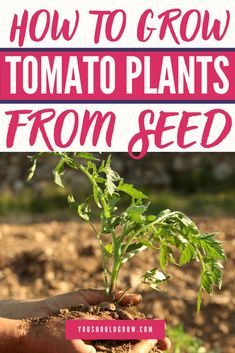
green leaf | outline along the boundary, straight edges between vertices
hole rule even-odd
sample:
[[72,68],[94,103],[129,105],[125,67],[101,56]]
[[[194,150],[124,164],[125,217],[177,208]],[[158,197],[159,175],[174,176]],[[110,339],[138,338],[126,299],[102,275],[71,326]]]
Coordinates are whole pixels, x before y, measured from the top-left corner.
[[55,172],[54,176],[54,180],[55,184],[57,184],[59,186],[64,188],[64,187],[63,183],[61,179],[61,175],[57,172]]
[[112,243],[108,243],[105,247],[106,248],[104,248],[106,252],[110,255],[112,255],[113,249],[113,244]]
[[78,204],[75,200],[74,196],[71,194],[69,194],[67,198],[68,203],[70,208],[75,211],[77,212],[78,208]]
[[214,238],[216,234],[212,233],[206,234],[208,233],[204,234],[203,234],[196,239],[196,240],[203,249],[204,250],[206,254],[215,259],[219,259],[223,260],[226,259],[226,256],[220,242]]
[[180,234],[175,233],[177,234],[174,235],[178,238],[177,239],[180,243],[185,245],[189,243],[188,242],[187,238],[186,238]]
[[157,270],[157,268],[153,268],[155,269],[150,270],[145,273],[143,277],[144,277],[144,278],[149,280],[149,279],[153,280],[152,279],[162,282],[160,281],[165,281],[167,278],[164,273]]
[[200,288],[198,293],[197,300],[197,312],[199,315],[200,312],[202,300],[202,288]]
[[93,185],[93,195],[96,205],[100,208],[102,207],[100,201],[100,193],[101,195],[99,188],[95,185]]
[[118,173],[111,168],[111,155],[110,155],[105,163],[105,161],[102,161],[102,163],[99,169],[99,173],[105,173],[106,177],[106,187],[109,195],[113,195],[117,188],[117,187],[116,183],[121,179]]
[[142,244],[140,243],[134,243],[130,245],[129,245],[126,251],[126,253],[128,253],[138,250],[138,251],[142,248]]
[[91,210],[90,209],[88,205],[89,204],[83,203],[79,205],[77,211],[78,209],[78,215],[83,219],[87,221],[91,220],[90,219]]
[[106,179],[99,176],[96,177],[96,182],[99,183],[104,183],[102,184],[106,183]]
[[64,169],[65,161],[63,157],[62,157],[54,170],[54,180],[55,184],[56,184],[61,187],[64,187],[63,183],[61,179],[61,177],[64,173]]
[[215,260],[216,259],[208,258],[210,259],[205,259],[206,268],[210,271],[212,280],[214,284],[218,286],[219,289],[221,289],[222,284],[223,266],[223,265]]
[[29,182],[33,177],[35,173],[37,165],[37,158],[32,157],[31,159],[32,161],[32,165],[29,170],[29,173],[27,178],[27,182]]
[[69,194],[68,197],[68,203],[71,204],[75,203],[75,199],[73,195],[71,194]]
[[76,153],[76,157],[89,160],[94,161],[99,161],[99,159],[98,159],[91,154],[92,153],[78,152],[80,153]]
[[63,154],[63,157],[65,161],[66,165],[68,165],[71,169],[78,170],[79,166],[75,160],[71,158],[67,155]]
[[168,209],[161,211],[157,216],[158,220],[160,218],[162,218],[170,214],[171,213],[172,213],[170,209]]
[[146,217],[146,221],[149,222],[154,222],[157,218],[157,217],[153,215],[149,215]]
[[[147,247],[143,245],[140,243],[134,243],[130,245],[129,245],[127,249],[125,254],[123,255],[122,259],[122,263],[124,263],[126,262],[137,254],[141,252],[147,248]],[[125,247],[123,244],[122,249]]]
[[179,265],[182,266],[188,263],[193,259],[194,259],[195,255],[195,251],[193,247],[189,242],[185,247],[180,257]]
[[154,247],[153,243],[150,242],[150,241],[143,238],[139,238],[139,240],[141,243],[141,244],[146,246],[147,248],[154,249]]
[[75,206],[77,210],[77,207],[74,196],[71,194],[69,194],[67,199],[68,201],[68,203],[71,208],[75,208]]
[[111,168],[107,168],[106,171],[106,186],[109,194],[112,195],[115,191],[117,187],[115,183],[116,180],[118,180],[118,178],[116,174]]
[[141,199],[146,199],[149,197],[137,189],[131,184],[121,184],[123,183],[119,184],[117,188],[118,190],[123,192],[129,195],[134,198]]
[[218,263],[214,263],[211,267],[211,274],[213,282],[217,285],[220,290],[222,286],[223,267],[222,265]]
[[91,172],[92,175],[95,176],[97,175],[97,168],[95,163],[91,161],[88,161],[87,164],[87,168],[86,166],[87,171]]
[[210,272],[206,270],[204,270],[201,277],[201,284],[202,286],[208,294],[212,294],[213,289],[212,288],[213,283],[212,276]]
[[159,291],[160,289],[160,285],[164,284],[170,277],[165,275],[164,273],[159,271],[155,268],[151,270],[146,272],[142,277],[143,278],[142,282],[146,284],[150,285],[150,287],[154,289]]
[[131,220],[138,223],[142,221],[142,216],[143,214],[146,210],[146,206],[142,205],[140,206],[132,205],[126,209],[126,212],[130,220]]
[[167,262],[168,256],[168,249],[167,247],[162,245],[160,248],[160,264],[161,268],[165,271],[166,270],[166,266],[168,261]]

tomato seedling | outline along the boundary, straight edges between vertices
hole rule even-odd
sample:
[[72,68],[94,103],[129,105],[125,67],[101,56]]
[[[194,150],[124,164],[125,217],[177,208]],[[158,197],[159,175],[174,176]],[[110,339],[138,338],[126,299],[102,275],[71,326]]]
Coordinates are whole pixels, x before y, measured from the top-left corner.
[[[93,155],[86,153],[40,153],[32,157],[32,165],[28,179],[32,178],[36,169],[37,159],[42,156],[55,155],[59,157],[59,161],[54,170],[54,179],[56,184],[63,187],[62,176],[67,168],[82,172],[90,182],[92,190],[91,195],[82,201],[76,199],[71,193],[68,197],[68,201],[71,208],[75,209],[79,217],[84,221],[90,224],[100,245],[103,263],[104,277],[104,285],[107,295],[113,300],[121,268],[128,261],[140,252],[152,249],[158,253],[159,259],[159,266],[149,270],[141,276],[139,283],[144,283],[156,290],[161,290],[161,286],[167,282],[170,277],[167,273],[167,264],[172,263],[181,267],[192,261],[197,261],[200,265],[200,285],[198,293],[197,306],[199,312],[201,304],[203,291],[212,295],[214,284],[221,289],[222,279],[222,268],[221,260],[225,260],[225,254],[220,242],[216,238],[216,233],[201,233],[195,223],[182,212],[165,210],[156,215],[148,213],[150,203],[147,196],[131,184],[126,183],[111,166],[111,155],[100,163]],[[99,228],[96,224],[97,214],[100,220]],[[125,294],[129,288],[123,288]],[[129,203],[123,210],[124,203]]]

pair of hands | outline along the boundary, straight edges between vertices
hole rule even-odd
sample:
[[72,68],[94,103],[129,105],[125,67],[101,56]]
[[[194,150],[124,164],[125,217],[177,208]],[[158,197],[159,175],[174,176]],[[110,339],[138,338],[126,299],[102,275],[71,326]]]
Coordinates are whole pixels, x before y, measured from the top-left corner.
[[[40,326],[31,327],[30,330],[22,326],[22,319],[51,316],[58,313],[60,309],[69,308],[73,307],[79,304],[83,304],[96,305],[106,300],[104,292],[97,290],[79,290],[79,291],[56,296],[44,300],[19,302],[0,302],[0,317],[4,317],[8,319],[0,319],[0,342],[5,342],[1,337],[5,337],[6,344],[5,347],[9,347],[4,352],[4,345],[2,348],[0,343],[1,353],[9,353],[13,352],[22,353],[94,353],[97,352],[93,346],[80,340],[69,341],[65,340],[65,323],[60,321],[54,321],[52,329],[49,330],[48,327]],[[130,353],[149,353],[153,347],[157,346],[160,352],[170,348],[170,342],[167,338],[163,340],[149,340],[138,342]],[[127,294],[121,301],[122,306],[129,304],[136,305],[141,301],[141,296],[136,294],[132,295]],[[17,349],[11,351],[11,347],[15,344]],[[117,299],[120,297],[121,293],[116,294]]]

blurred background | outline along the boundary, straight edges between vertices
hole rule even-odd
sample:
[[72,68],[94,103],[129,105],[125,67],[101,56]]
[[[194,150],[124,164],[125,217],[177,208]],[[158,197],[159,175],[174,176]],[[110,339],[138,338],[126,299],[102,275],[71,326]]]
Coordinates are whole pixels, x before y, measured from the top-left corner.
[[[151,195],[152,206],[156,211],[165,208],[179,208],[188,213],[197,215],[220,216],[235,215],[235,154],[231,153],[155,153],[150,153],[143,159],[139,161],[131,159],[128,154],[120,153],[114,153],[112,159],[113,168],[130,183],[135,185]],[[1,198],[0,203],[0,215],[10,219],[13,209],[28,217],[32,214],[49,217],[55,212],[54,216],[63,214],[65,218],[71,216],[67,211],[67,202],[64,196],[70,191],[86,195],[89,191],[89,184],[83,176],[70,171],[65,175],[65,190],[57,188],[53,183],[53,169],[57,160],[50,157],[41,160],[38,164],[38,170],[35,177],[30,183],[26,184],[30,161],[26,153],[1,153],[0,162],[0,176],[1,180],[0,187]],[[107,154],[101,154],[97,158],[106,158]]]
[[[196,298],[199,280],[197,264],[184,269],[169,268],[172,277],[167,292],[157,293],[144,287],[138,288],[145,300],[139,307],[147,314],[164,319],[168,322],[168,333],[174,341],[173,353],[235,353],[235,278],[235,153],[150,153],[140,161],[133,160],[125,153],[113,153],[112,166],[128,183],[132,183],[150,196],[151,204],[151,211],[156,213],[166,208],[183,211],[197,222],[202,231],[219,233],[218,237],[223,243],[228,259],[225,264],[223,292],[217,291],[210,297],[205,297],[201,315],[196,315]],[[87,225],[80,222],[68,207],[66,195],[71,191],[83,197],[89,193],[89,185],[81,175],[73,172],[66,173],[64,179],[65,189],[54,186],[52,172],[56,162],[54,158],[41,159],[36,175],[30,183],[26,184],[30,162],[26,153],[1,153],[0,158],[0,289],[0,299],[24,299],[38,298],[76,289],[80,287],[102,287],[102,269],[98,245]],[[148,257],[142,252],[127,265],[121,274],[121,289],[136,279],[140,272],[154,264],[156,255],[150,253]],[[107,154],[101,154],[98,158],[105,158]]]

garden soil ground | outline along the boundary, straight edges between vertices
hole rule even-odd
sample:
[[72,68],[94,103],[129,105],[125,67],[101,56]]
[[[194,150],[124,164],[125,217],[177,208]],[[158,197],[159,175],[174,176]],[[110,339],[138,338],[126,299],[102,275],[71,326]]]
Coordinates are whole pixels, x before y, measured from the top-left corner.
[[[102,287],[102,270],[98,245],[89,226],[72,221],[65,222],[52,221],[48,222],[25,224],[0,224],[0,299],[26,299],[39,298],[77,289],[81,287],[96,288]],[[137,307],[147,315],[164,319],[172,326],[183,323],[186,331],[204,340],[207,348],[219,348],[222,353],[235,353],[235,220],[227,218],[214,219],[206,218],[195,219],[198,223],[202,231],[220,231],[219,238],[223,243],[228,259],[225,265],[224,283],[222,291],[216,291],[214,295],[205,298],[201,314],[196,315],[196,295],[198,287],[198,264],[183,269],[173,268],[168,269],[173,278],[168,285],[168,292],[158,293],[142,286],[138,290],[143,294],[144,302]],[[156,255],[150,252],[147,256],[143,252],[126,265],[121,274],[120,289],[131,283],[135,283],[142,272],[154,266]]]

